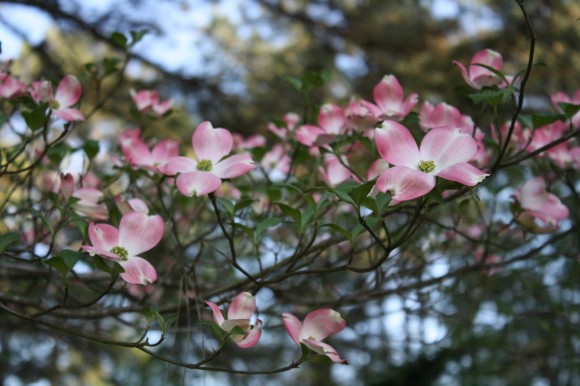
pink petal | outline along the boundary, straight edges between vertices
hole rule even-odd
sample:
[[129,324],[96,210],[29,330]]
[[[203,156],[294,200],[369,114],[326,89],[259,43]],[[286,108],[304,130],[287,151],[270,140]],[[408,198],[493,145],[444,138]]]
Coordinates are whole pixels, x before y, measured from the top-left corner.
[[107,224],[98,224],[90,223],[88,233],[90,242],[94,247],[109,251],[114,247],[118,245],[119,233],[118,229],[111,225]]
[[156,103],[152,105],[152,109],[155,114],[159,116],[163,116],[166,112],[170,110],[173,104],[173,101],[169,100],[166,101],[157,103]]
[[436,182],[435,178],[431,175],[412,169],[402,166],[396,166],[382,173],[377,180],[375,187],[382,192],[391,194],[393,200],[400,201],[405,201],[414,199],[425,195],[431,191],[434,187]]
[[395,116],[400,112],[403,99],[403,91],[401,86],[397,79],[394,75],[387,75],[373,88],[373,97],[376,103],[387,117],[391,117]]
[[232,301],[228,310],[228,319],[250,319],[255,311],[256,305],[256,299],[251,293],[247,292],[242,292],[235,297]]
[[63,109],[69,107],[74,104],[77,103],[80,98],[82,91],[81,84],[75,76],[71,75],[66,75],[60,82],[57,89],[55,96],[55,100],[59,103],[59,109]]
[[367,173],[367,180],[371,180],[375,178],[381,174],[383,172],[389,169],[389,164],[384,159],[380,158],[379,158],[372,163]]
[[120,277],[128,283],[131,284],[137,284],[146,285],[155,282],[157,278],[157,273],[154,267],[146,260],[138,256],[134,256],[125,261],[120,261],[119,264],[124,268],[125,272],[121,273]]
[[124,215],[121,219],[119,229],[119,246],[126,248],[129,256],[136,256],[151,249],[157,245],[163,237],[164,229],[164,223],[162,218],[158,215],[150,216],[141,212],[131,212]]
[[208,301],[204,302],[212,309],[213,317],[215,322],[220,326],[224,323],[224,318],[220,308],[215,303]]
[[324,130],[316,126],[312,125],[301,125],[295,132],[295,137],[297,141],[306,146],[309,147],[313,145],[317,139],[319,135],[323,134]]
[[198,160],[208,160],[215,164],[222,158],[231,152],[233,145],[233,138],[231,134],[228,130],[221,128],[214,129],[211,123],[207,121],[203,122],[196,128],[192,137],[192,145]]
[[303,343],[309,348],[313,351],[319,354],[327,356],[331,360],[336,363],[343,364],[349,364],[346,360],[341,358],[335,349],[331,346],[325,343],[315,340],[304,340]]
[[85,119],[84,115],[78,110],[77,109],[69,108],[58,108],[60,109],[53,110],[53,114],[62,119],[69,122],[74,121],[84,121]]
[[174,175],[178,173],[186,173],[193,172],[197,170],[197,162],[191,158],[185,157],[180,156],[171,158],[165,163],[159,166],[158,169],[161,173],[168,175]]
[[302,340],[307,339],[322,340],[329,336],[337,333],[343,330],[346,326],[346,322],[339,313],[331,309],[320,309],[310,312],[305,318],[301,333]]
[[375,140],[378,151],[382,158],[388,162],[395,165],[401,165],[416,168],[420,160],[420,155],[418,147],[415,140],[407,128],[395,121],[387,120],[382,123],[380,127],[375,130]]
[[302,332],[302,327],[301,323],[298,318],[293,315],[289,313],[284,313],[280,316],[282,316],[283,323],[287,331],[292,339],[298,344],[300,344]]
[[546,205],[548,200],[548,194],[546,190],[546,185],[544,179],[541,177],[534,177],[526,182],[522,187],[519,195],[519,199],[522,207],[526,209],[536,210],[540,209]]
[[465,82],[475,89],[480,89],[481,87],[473,82],[470,77],[468,72],[465,66],[457,61],[453,61],[452,63],[458,67]]
[[[230,332],[236,327],[240,328],[245,332],[249,331],[250,327],[250,319],[227,319],[222,323],[221,328],[226,331]],[[245,335],[237,334],[232,334],[231,339],[236,342],[240,341],[244,339]]]
[[98,255],[112,260],[119,261],[123,259],[118,255],[114,253],[107,251],[107,250],[91,246],[84,245],[81,247],[83,251],[88,252],[91,256]]
[[179,157],[179,145],[177,141],[173,140],[164,140],[155,145],[151,153],[153,158],[153,164],[160,164],[174,157]]
[[318,117],[318,121],[321,127],[325,133],[330,134],[339,134],[342,130],[346,121],[346,117],[344,111],[338,106],[331,104],[324,104],[321,108]]
[[458,163],[470,161],[474,157],[477,152],[477,143],[471,136],[459,130],[439,129],[432,129],[423,139],[420,146],[420,156],[422,161],[434,161],[435,165],[435,173],[439,170],[441,170]]
[[566,219],[569,215],[569,211],[567,207],[561,203],[558,197],[552,194],[548,193],[548,202],[540,210],[532,211],[534,210],[526,211],[536,217],[545,223],[555,225],[561,220]]
[[221,184],[221,179],[217,176],[211,173],[196,171],[185,173],[178,176],[176,180],[176,185],[179,191],[186,196],[190,197],[195,195],[198,196],[202,196],[217,190]]
[[156,91],[146,90],[142,90],[137,92],[131,88],[130,94],[136,106],[137,110],[143,111],[151,107],[154,102],[158,99]]
[[262,322],[259,318],[244,339],[235,343],[241,348],[250,348],[256,345],[261,337],[262,333],[261,326],[262,326]]
[[452,166],[448,167],[443,170],[439,171],[436,175],[444,179],[457,182],[467,186],[475,186],[486,178],[490,174],[488,174],[477,168],[468,163],[459,163]]
[[320,168],[320,172],[326,184],[332,187],[337,185],[347,180],[352,176],[352,172],[347,168],[340,162],[339,158],[332,154],[325,154],[324,159],[326,164],[326,168]]
[[235,178],[247,173],[255,168],[256,166],[250,155],[245,154],[241,154],[239,155],[234,155],[230,157],[224,159],[213,166],[212,173],[219,177],[224,179],[231,178]]
[[503,58],[499,53],[490,49],[483,49],[475,54],[472,59],[469,69],[470,77],[473,82],[479,86],[485,86],[498,84],[502,82],[502,80],[486,68],[474,64],[484,64],[497,70],[501,71],[503,67]]

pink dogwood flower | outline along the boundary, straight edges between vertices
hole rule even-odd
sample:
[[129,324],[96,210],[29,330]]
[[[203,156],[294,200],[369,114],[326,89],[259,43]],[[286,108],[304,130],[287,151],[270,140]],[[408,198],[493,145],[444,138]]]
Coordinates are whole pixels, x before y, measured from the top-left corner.
[[400,120],[406,117],[414,106],[418,103],[418,95],[414,93],[410,95],[405,100],[402,87],[397,79],[394,75],[387,75],[373,88],[373,98],[381,113],[375,118],[382,119],[395,119]]
[[309,147],[314,145],[321,136],[333,137],[344,132],[346,127],[347,118],[345,113],[341,107],[327,103],[322,106],[318,115],[318,120],[319,126],[313,125],[302,125],[296,130],[295,135],[297,140],[304,145]]
[[137,110],[144,112],[151,112],[157,116],[161,116],[165,114],[172,106],[173,102],[169,100],[161,102],[157,91],[153,90],[146,90],[136,91],[131,88],[130,94],[136,106]]
[[220,328],[229,333],[236,327],[240,327],[244,334],[238,334],[234,333],[229,337],[241,348],[250,348],[256,345],[261,337],[262,331],[261,332],[262,321],[258,318],[255,325],[251,326],[251,319],[256,307],[256,301],[254,296],[248,292],[242,292],[233,299],[227,312],[227,319],[225,319],[218,305],[207,300],[206,303],[212,310],[214,320]]
[[87,188],[75,189],[71,196],[79,200],[74,202],[72,206],[75,212],[78,214],[90,217],[96,220],[107,220],[109,217],[108,207],[103,203],[104,195],[100,190],[93,188]]
[[0,79],[0,97],[7,98],[17,97],[23,94],[26,88],[26,84],[15,78],[6,73],[3,73],[3,78]]
[[90,224],[88,233],[91,245],[83,245],[82,249],[92,256],[97,255],[113,260],[120,264],[125,271],[119,275],[129,284],[140,284],[144,285],[155,282],[157,278],[157,273],[155,269],[149,262],[138,255],[155,247],[161,241],[164,231],[164,221],[158,214],[150,216],[141,212],[131,212],[122,216],[118,229],[108,224]]
[[[478,90],[486,86],[497,86],[501,88],[506,87],[508,84],[500,77],[485,67],[480,66],[480,64],[487,66],[501,72],[503,69],[503,59],[501,54],[490,49],[484,49],[477,52],[472,58],[470,63],[469,70],[461,63],[457,61],[451,62],[459,68],[464,79],[470,86]],[[506,77],[508,81],[511,81],[511,77]]]
[[179,145],[177,141],[169,139],[163,140],[156,144],[151,151],[141,137],[141,129],[131,129],[123,133],[120,137],[120,143],[121,149],[126,159],[133,167],[142,168],[147,170],[156,171],[158,166],[165,163],[171,158],[179,156]]
[[70,108],[79,101],[82,91],[81,85],[77,78],[73,75],[66,75],[59,83],[56,93],[54,95],[51,81],[41,81],[33,82],[29,88],[29,92],[31,96],[36,103],[47,102],[54,115],[66,121],[84,121],[85,117],[78,109]]
[[174,175],[178,174],[175,182],[179,191],[186,196],[202,196],[216,191],[220,186],[223,179],[235,178],[247,173],[256,167],[250,156],[246,154],[235,155],[225,158],[233,148],[233,136],[227,129],[219,128],[214,128],[210,122],[204,121],[195,130],[192,137],[192,144],[197,159],[185,157],[173,157],[158,168],[165,175]]
[[375,131],[375,139],[378,152],[384,160],[395,166],[383,172],[377,179],[376,187],[381,191],[390,193],[393,200],[400,201],[410,200],[424,195],[433,189],[436,183],[436,176],[470,186],[474,186],[483,180],[487,174],[468,163],[477,154],[477,144],[472,137],[458,129],[434,129],[428,132],[423,139],[420,148],[407,128],[395,121],[385,121]]
[[284,325],[291,338],[298,344],[303,344],[310,349],[318,354],[326,356],[335,363],[344,364],[348,363],[345,359],[341,359],[335,348],[321,341],[328,337],[341,331],[345,328],[346,322],[337,311],[326,308],[310,312],[305,318],[303,323],[295,316],[289,313],[283,313],[282,317]]
[[538,219],[553,229],[544,229],[547,231],[556,230],[558,222],[568,217],[569,211],[567,207],[563,205],[558,197],[546,191],[546,185],[545,180],[541,177],[534,177],[526,182],[522,187],[520,191],[516,192],[515,196],[523,210],[517,219],[525,225],[530,225],[533,229],[533,217]]

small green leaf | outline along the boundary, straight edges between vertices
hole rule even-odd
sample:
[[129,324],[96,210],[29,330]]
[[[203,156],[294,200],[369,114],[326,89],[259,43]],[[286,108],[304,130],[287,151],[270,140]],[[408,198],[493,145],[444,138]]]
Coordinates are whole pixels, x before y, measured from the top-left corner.
[[120,48],[125,49],[127,48],[127,40],[126,36],[118,32],[114,32],[111,36],[110,41],[115,45]]
[[284,188],[291,190],[295,192],[299,195],[303,194],[303,191],[298,187],[294,185],[285,183],[276,183],[272,185],[277,187]]
[[235,209],[235,207],[232,201],[226,198],[224,198],[218,197],[217,200],[218,204],[232,217],[233,217]]
[[580,111],[580,104],[575,104],[565,103],[561,102],[563,103],[559,103],[559,106],[564,112],[568,118],[572,118],[574,115]]
[[257,224],[255,231],[255,235],[256,237],[260,237],[264,231],[279,224],[282,220],[281,218],[277,217],[270,217]]
[[375,200],[377,207],[377,215],[380,215],[385,207],[389,205],[392,199],[392,197],[390,194],[386,193],[379,192],[375,198]]
[[566,120],[566,116],[562,114],[553,113],[551,114],[533,114],[532,117],[532,125],[534,129],[551,124],[559,120]]
[[372,180],[365,183],[364,183],[357,187],[353,188],[349,194],[353,199],[357,206],[360,206],[362,200],[367,197],[369,193],[370,193],[376,182],[376,180]]
[[1,236],[0,237],[0,253],[2,253],[10,244],[14,243],[20,239],[19,233],[15,232],[8,232],[10,233],[6,233]]
[[61,142],[53,146],[49,149],[47,154],[50,161],[54,164],[60,164],[61,161],[69,154],[71,150],[69,146],[64,142]]
[[245,199],[238,201],[234,206],[233,211],[236,212],[240,211],[253,204],[256,200],[252,199]]
[[138,42],[146,35],[150,32],[148,29],[143,29],[136,31],[134,30],[130,31],[131,39],[131,46],[135,45]]
[[84,254],[80,252],[71,250],[63,250],[59,255],[63,260],[65,264],[69,267],[69,270],[73,269],[77,262],[83,258]]
[[296,224],[301,224],[301,215],[300,211],[284,203],[276,202],[273,204],[278,206],[284,214],[285,214],[293,219]]
[[303,85],[301,80],[294,77],[287,76],[281,77],[288,82],[298,91],[302,91],[302,89]]
[[88,140],[83,144],[82,148],[87,155],[90,160],[91,158],[91,160],[95,158],[99,151],[99,142],[94,140]]
[[22,115],[27,125],[31,130],[35,131],[43,127],[46,121],[45,110],[43,107],[39,106],[39,107],[34,109],[30,111],[22,111]]
[[239,223],[235,223],[234,225],[239,228],[243,230],[249,237],[253,239],[255,235],[253,229],[245,225]]
[[350,240],[351,238],[351,233],[338,225],[333,223],[329,223],[327,224],[323,224],[319,226],[322,227],[327,227],[338,232],[344,236],[345,238]]
[[55,257],[45,260],[45,263],[50,266],[54,268],[65,278],[70,269],[64,261],[64,259],[60,256],[55,256]]
[[105,57],[102,62],[102,64],[104,71],[104,75],[105,77],[110,75],[118,71],[118,66],[120,62],[119,58],[115,58]]

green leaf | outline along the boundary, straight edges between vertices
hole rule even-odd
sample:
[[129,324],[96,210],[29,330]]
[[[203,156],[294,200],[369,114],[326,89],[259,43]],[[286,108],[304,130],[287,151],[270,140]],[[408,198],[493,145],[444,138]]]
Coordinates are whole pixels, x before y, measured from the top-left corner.
[[69,154],[71,150],[69,146],[64,142],[61,142],[53,146],[49,149],[47,154],[50,161],[54,164],[60,164],[61,161]]
[[232,217],[233,217],[235,209],[235,207],[232,201],[226,198],[224,198],[218,197],[217,200],[218,204]]
[[143,29],[136,31],[134,30],[130,31],[131,39],[132,39],[130,44],[133,46],[138,42],[146,35],[150,32],[148,29]]
[[379,192],[375,198],[375,200],[377,207],[377,215],[380,215],[385,207],[389,205],[392,199],[392,197],[390,194],[386,193]]
[[117,58],[115,58],[105,57],[102,62],[103,67],[104,71],[104,75],[105,77],[110,75],[118,71],[118,65],[121,61]]
[[236,223],[233,225],[243,230],[250,238],[254,239],[255,234],[253,229],[247,226],[240,223]]
[[357,206],[360,206],[362,200],[367,197],[369,193],[370,193],[376,182],[376,180],[372,180],[365,183],[364,183],[359,186],[352,189],[349,194],[353,199]]
[[565,115],[569,118],[571,118],[577,113],[580,111],[580,104],[576,104],[564,103],[563,102],[558,104],[560,108],[564,111]]
[[10,233],[6,233],[1,236],[0,237],[0,253],[2,253],[10,244],[14,243],[20,239],[19,233],[15,232],[8,232]]
[[99,142],[94,140],[88,140],[83,144],[82,148],[87,155],[90,160],[94,159],[98,153],[99,151]]
[[106,260],[96,254],[93,258],[93,262],[96,268],[104,272],[108,273],[112,275],[117,275],[125,271],[124,270],[123,267],[118,263],[111,260]]
[[43,127],[46,121],[45,110],[42,105],[30,111],[22,111],[22,115],[27,125],[31,130],[35,131]]
[[566,116],[562,114],[554,113],[550,114],[533,114],[532,117],[532,126],[534,129],[551,124],[559,120],[566,120]]
[[256,200],[252,199],[245,199],[238,201],[234,206],[233,211],[236,212],[240,211],[253,204]]
[[470,94],[469,97],[473,103],[478,104],[488,104],[492,106],[496,106],[508,99],[511,94],[511,90],[508,86],[508,88],[499,89],[495,88],[484,88],[480,91],[476,93]]
[[50,266],[54,268],[61,274],[64,279],[70,270],[70,269],[64,261],[64,259],[60,256],[55,256],[55,257],[45,260],[45,263]]
[[282,220],[281,218],[277,217],[270,217],[257,224],[255,231],[255,235],[256,237],[260,237],[262,233],[266,230],[279,224]]
[[351,238],[351,233],[340,226],[336,224],[332,223],[327,223],[329,224],[324,224],[320,225],[321,229],[323,227],[327,227],[338,232],[344,236],[345,238],[350,240]]
[[285,183],[276,183],[272,186],[283,188],[286,188],[295,192],[299,195],[303,194],[303,191],[298,187],[294,185]]
[[69,267],[69,271],[74,268],[77,262],[83,258],[84,254],[80,252],[71,250],[63,250],[59,255],[63,260],[65,264]]
[[127,40],[126,36],[118,32],[114,32],[111,36],[110,41],[115,45],[120,48],[125,49],[127,48]]
[[288,76],[281,77],[288,82],[298,91],[302,91],[302,89],[303,85],[301,80],[294,77]]
[[273,204],[278,206],[282,211],[285,214],[293,219],[296,224],[301,224],[301,216],[302,218],[300,211],[284,203],[277,202],[273,203]]

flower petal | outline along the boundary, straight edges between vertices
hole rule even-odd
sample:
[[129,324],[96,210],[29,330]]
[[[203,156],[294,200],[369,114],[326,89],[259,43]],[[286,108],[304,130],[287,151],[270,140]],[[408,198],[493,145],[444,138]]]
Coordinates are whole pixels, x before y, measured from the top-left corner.
[[250,319],[255,311],[256,305],[256,299],[251,293],[247,292],[242,292],[235,297],[232,301],[228,310],[228,319]]
[[121,219],[119,229],[119,246],[126,248],[129,256],[136,256],[151,249],[157,245],[163,237],[164,229],[164,223],[162,218],[158,215],[154,215],[150,216],[142,212],[131,212],[124,215]]
[[394,75],[387,75],[373,88],[373,97],[375,102],[380,108],[385,116],[390,117],[397,116],[401,110],[403,98],[403,91],[401,86],[397,79]]
[[402,166],[396,166],[383,172],[377,180],[375,187],[382,192],[391,194],[393,200],[400,201],[405,201],[414,199],[426,195],[434,188],[436,181],[432,175]]
[[468,163],[459,163],[440,171],[436,175],[444,179],[457,182],[467,186],[475,186],[486,178],[490,174],[488,174],[481,170]]
[[302,325],[299,319],[293,315],[289,313],[284,313],[280,316],[282,316],[283,323],[287,331],[292,339],[298,344],[300,344],[302,332]]
[[317,139],[319,135],[323,134],[324,130],[318,126],[312,125],[301,125],[295,132],[295,136],[297,141],[304,145],[308,147],[313,146]]
[[412,168],[416,168],[420,160],[420,155],[418,147],[415,140],[407,128],[395,121],[387,120],[382,123],[380,127],[375,130],[375,140],[378,151],[382,158],[391,164],[407,166]]
[[212,310],[214,320],[221,328],[221,326],[224,322],[224,318],[221,309],[214,303],[209,301],[205,301],[206,305],[210,307]]
[[66,75],[60,82],[57,89],[55,96],[55,100],[60,104],[59,108],[64,109],[69,107],[77,102],[80,98],[82,92],[82,88],[80,83],[77,78],[73,75]]
[[346,322],[337,311],[326,308],[317,310],[311,312],[305,317],[301,333],[301,339],[309,339],[322,340],[329,336],[337,333],[343,330],[346,326]]
[[455,164],[469,161],[474,157],[477,152],[477,143],[471,136],[457,129],[452,130],[446,129],[434,129],[426,134],[421,143],[420,148],[420,156],[422,161],[433,161],[435,164],[435,170],[432,172],[435,174],[439,171]]
[[212,173],[219,177],[223,179],[231,178],[235,178],[247,173],[255,168],[256,166],[250,155],[244,154],[239,154],[226,158],[214,165]]
[[336,105],[326,103],[322,106],[318,115],[318,121],[320,125],[320,128],[322,128],[326,134],[339,134],[342,130],[346,121],[346,116],[342,108]]
[[335,349],[331,346],[325,343],[319,341],[313,340],[304,340],[303,343],[309,348],[313,351],[319,354],[327,356],[331,360],[336,363],[343,364],[349,364],[346,360],[341,358]]
[[194,196],[202,196],[215,191],[219,188],[222,182],[220,178],[212,173],[193,171],[194,172],[185,173],[178,176],[176,180],[176,185],[179,191],[184,195],[189,197]]
[[235,343],[241,348],[250,348],[256,345],[261,337],[262,333],[261,326],[262,326],[262,322],[259,318],[244,339]]
[[107,224],[98,224],[90,223],[88,233],[90,242],[94,247],[109,251],[114,247],[118,245],[119,233],[118,229],[111,225]]
[[197,126],[192,137],[192,145],[198,160],[209,160],[216,164],[220,159],[229,154],[233,146],[233,138],[231,134],[228,130],[221,128],[214,128],[210,122],[206,121]]
[[79,111],[79,110],[71,108],[58,108],[60,109],[53,110],[54,115],[64,120],[69,122],[74,121],[84,121],[85,119],[84,115]]
[[146,285],[155,282],[157,278],[157,273],[154,267],[146,260],[138,256],[134,256],[125,261],[120,261],[119,263],[124,269],[126,271],[120,274],[121,278],[130,284],[137,284]]
[[186,157],[181,156],[170,158],[167,162],[159,166],[158,169],[161,173],[168,175],[174,175],[178,173],[187,173],[192,172],[197,170],[197,162],[193,159]]

